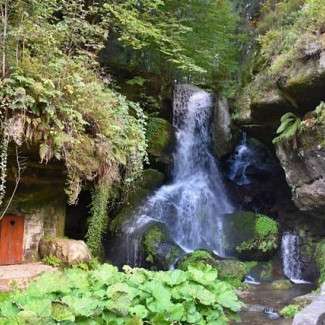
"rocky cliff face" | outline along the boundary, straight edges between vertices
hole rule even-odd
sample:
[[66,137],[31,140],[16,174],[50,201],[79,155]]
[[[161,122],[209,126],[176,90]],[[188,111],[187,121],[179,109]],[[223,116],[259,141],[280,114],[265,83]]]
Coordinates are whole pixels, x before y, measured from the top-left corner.
[[277,155],[286,174],[287,181],[292,190],[292,197],[297,207],[303,211],[309,212],[325,219],[325,148],[324,144],[325,138],[325,124],[321,123],[305,127],[302,131],[290,140],[282,142],[276,145]]
[[[320,33],[305,40],[299,51],[300,55],[288,65],[278,78],[271,79],[267,73],[260,71],[246,87],[238,98],[234,115],[235,122],[249,134],[271,144],[271,140],[275,137],[275,132],[280,123],[280,119],[285,113],[292,112],[302,119],[301,131],[289,140],[276,144],[277,155],[285,172],[287,181],[292,191],[292,198],[296,206],[301,210],[316,216],[325,218],[325,136],[325,123],[317,121],[311,112],[325,99],[325,33]],[[319,109],[324,111],[325,107]]]

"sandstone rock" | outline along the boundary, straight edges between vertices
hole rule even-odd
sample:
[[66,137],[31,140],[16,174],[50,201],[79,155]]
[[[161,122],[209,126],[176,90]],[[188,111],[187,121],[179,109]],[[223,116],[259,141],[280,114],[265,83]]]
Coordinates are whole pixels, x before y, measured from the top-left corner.
[[325,296],[319,296],[318,298],[314,300],[311,304],[306,307],[300,312],[296,315],[293,321],[293,325],[324,325],[325,323]]
[[44,238],[40,241],[39,248],[39,252],[41,259],[48,256],[52,256],[60,259],[64,263],[70,265],[77,264],[82,262],[86,262],[90,261],[92,257],[88,248],[84,241],[78,240],[55,238],[46,239]]
[[325,218],[325,157],[325,148],[323,144],[325,137],[325,125],[320,124],[309,128],[297,135],[294,139],[277,144],[276,149],[277,155],[285,172],[288,184],[292,189],[292,194],[293,200],[297,207],[302,210],[313,214],[319,217]]
[[218,158],[220,158],[231,152],[234,146],[234,144],[231,126],[231,119],[228,102],[226,98],[219,98],[216,102],[213,114],[213,133],[214,151]]

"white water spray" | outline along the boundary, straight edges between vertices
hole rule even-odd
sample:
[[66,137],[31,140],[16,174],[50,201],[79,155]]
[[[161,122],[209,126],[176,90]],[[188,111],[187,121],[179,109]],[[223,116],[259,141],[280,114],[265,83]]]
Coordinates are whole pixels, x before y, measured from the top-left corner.
[[300,247],[300,239],[298,235],[293,233],[287,232],[283,234],[282,241],[282,255],[283,271],[286,277],[290,279],[294,283],[298,284],[309,283],[303,279],[303,274]]
[[174,115],[173,124],[176,130],[176,150],[174,156],[174,163],[171,184],[163,186],[144,203],[131,221],[125,224],[123,228],[128,242],[128,264],[138,265],[140,238],[148,225],[154,221],[162,223],[166,226],[171,237],[186,253],[200,248],[212,250],[220,256],[225,256],[225,245],[223,233],[223,217],[234,210],[232,205],[226,194],[221,175],[215,160],[210,151],[211,138],[210,133],[210,126],[213,103],[213,97],[207,92],[193,86],[185,85],[177,85],[174,97]]

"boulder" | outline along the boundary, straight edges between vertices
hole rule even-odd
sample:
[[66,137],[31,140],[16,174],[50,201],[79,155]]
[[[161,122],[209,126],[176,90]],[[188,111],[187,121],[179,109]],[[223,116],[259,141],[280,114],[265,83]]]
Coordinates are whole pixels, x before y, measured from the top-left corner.
[[244,263],[237,260],[221,260],[215,255],[211,252],[204,250],[198,250],[184,256],[179,260],[176,267],[182,270],[187,270],[188,266],[200,267],[205,267],[206,265],[210,265],[218,271],[218,278],[222,280],[226,281],[238,287],[242,282],[248,272],[248,268]]
[[276,152],[278,157],[285,172],[287,181],[292,190],[292,198],[295,204],[300,210],[308,213],[320,218],[325,218],[325,154],[325,148],[324,144],[325,134],[325,122],[317,122],[315,118],[306,118],[303,123],[304,127],[303,131],[298,133],[292,139],[280,142],[276,146]]
[[39,254],[41,258],[50,257],[55,257],[61,260],[65,264],[70,265],[77,264],[83,262],[89,262],[92,258],[90,251],[84,241],[78,240],[67,239],[59,238],[42,238],[39,244]]
[[146,135],[148,143],[147,153],[148,152],[151,159],[150,159],[153,164],[164,164],[168,165],[171,161],[171,148],[174,141],[173,128],[171,124],[166,120],[162,118],[158,117],[149,117],[147,124]]
[[147,228],[143,234],[142,241],[142,247],[145,261],[150,268],[154,267],[160,270],[168,270],[171,266],[175,264],[177,258],[183,254],[182,250],[169,236],[166,228],[163,224],[153,223]]
[[311,304],[306,307],[295,316],[292,324],[295,325],[321,325],[325,324],[325,296],[320,296],[314,300]]
[[273,281],[271,285],[272,289],[277,290],[287,290],[293,287],[292,283],[288,280],[275,280],[277,281]]

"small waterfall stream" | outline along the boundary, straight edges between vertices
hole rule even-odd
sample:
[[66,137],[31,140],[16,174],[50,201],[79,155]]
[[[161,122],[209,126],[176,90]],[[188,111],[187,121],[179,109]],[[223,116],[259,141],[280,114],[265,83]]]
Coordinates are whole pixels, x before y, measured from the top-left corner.
[[225,256],[225,244],[223,236],[223,221],[224,215],[233,212],[233,207],[227,196],[219,169],[215,160],[210,151],[211,140],[210,127],[213,104],[213,97],[209,93],[190,85],[177,85],[174,96],[174,115],[173,124],[176,130],[176,149],[174,155],[174,160],[171,183],[162,187],[148,199],[130,221],[123,226],[123,230],[127,238],[127,264],[134,265],[139,265],[139,250],[140,240],[145,230],[152,222],[158,222],[165,225],[172,239],[186,252],[201,248],[205,248],[213,251],[220,256]]
[[298,235],[294,233],[287,232],[282,235],[282,247],[281,245],[282,255],[283,271],[286,277],[290,279],[294,283],[298,284],[309,283],[303,279],[303,274],[300,247],[300,239]]

